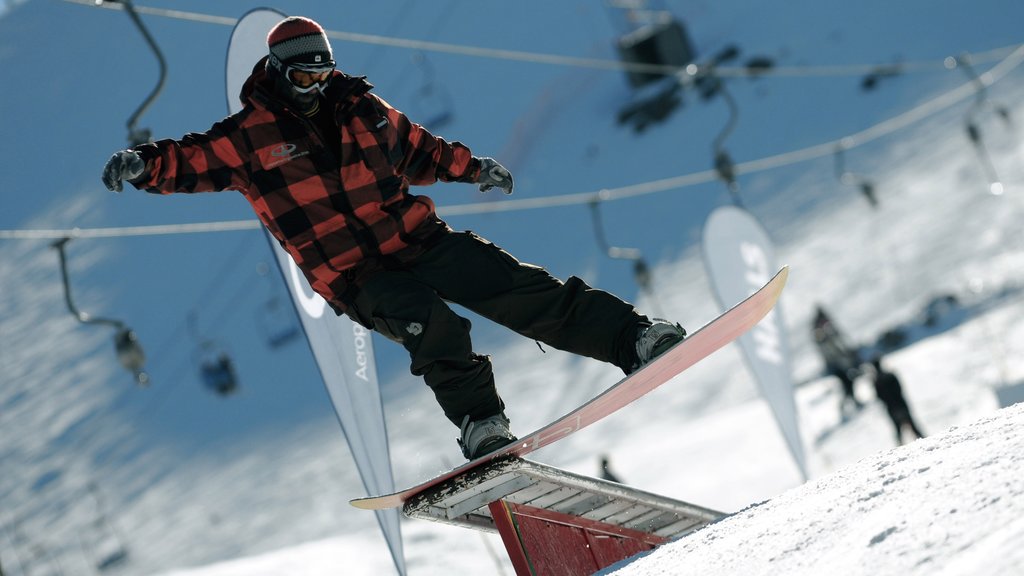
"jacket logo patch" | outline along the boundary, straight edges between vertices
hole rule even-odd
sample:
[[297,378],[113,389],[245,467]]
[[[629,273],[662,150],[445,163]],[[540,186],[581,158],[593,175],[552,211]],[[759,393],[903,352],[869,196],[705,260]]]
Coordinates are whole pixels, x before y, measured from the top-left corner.
[[263,165],[264,169],[271,169],[287,162],[300,158],[309,154],[309,151],[297,151],[297,145],[292,143],[283,143],[270,149],[268,155],[265,149],[259,153],[260,159]]
[[271,151],[271,155],[277,157],[289,157],[294,152],[297,147],[295,144],[282,144],[275,148]]

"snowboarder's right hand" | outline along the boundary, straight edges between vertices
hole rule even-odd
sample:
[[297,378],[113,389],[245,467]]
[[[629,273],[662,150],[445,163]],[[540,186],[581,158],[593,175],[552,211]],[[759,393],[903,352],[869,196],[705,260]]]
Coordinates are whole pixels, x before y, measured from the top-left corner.
[[122,192],[122,180],[132,181],[143,174],[145,170],[145,163],[135,150],[123,150],[113,154],[106,164],[102,176],[103,183],[110,191]]
[[481,166],[480,174],[476,181],[479,185],[480,192],[486,192],[494,187],[498,187],[506,194],[513,194],[513,178],[509,171],[494,159],[489,157],[481,157],[479,159]]

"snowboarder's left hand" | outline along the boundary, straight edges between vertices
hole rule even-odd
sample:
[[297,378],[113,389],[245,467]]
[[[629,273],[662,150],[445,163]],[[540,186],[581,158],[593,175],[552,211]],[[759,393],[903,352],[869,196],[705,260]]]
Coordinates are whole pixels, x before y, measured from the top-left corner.
[[480,184],[479,188],[481,192],[486,192],[494,187],[498,187],[506,194],[513,194],[513,178],[509,171],[494,159],[489,157],[480,157],[481,169],[476,182]]
[[131,181],[141,176],[145,170],[145,163],[135,150],[123,150],[113,154],[106,164],[102,175],[102,179],[105,185],[109,190],[118,192],[122,191],[122,180],[126,180]]

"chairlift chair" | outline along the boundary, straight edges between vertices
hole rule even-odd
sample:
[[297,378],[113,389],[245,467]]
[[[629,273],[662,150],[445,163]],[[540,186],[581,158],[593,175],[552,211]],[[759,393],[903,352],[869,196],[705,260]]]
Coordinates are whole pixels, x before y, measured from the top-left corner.
[[412,60],[423,71],[423,81],[416,94],[417,117],[421,118],[421,122],[428,130],[436,131],[450,123],[454,116],[454,109],[453,98],[443,83],[436,82],[436,71],[424,53],[415,53]]
[[256,318],[257,324],[269,349],[279,349],[296,339],[301,333],[295,317],[295,313],[281,295],[273,294],[257,312]]
[[226,350],[214,340],[209,338],[203,338],[199,333],[197,325],[197,316],[194,312],[189,315],[188,322],[189,329],[196,343],[195,353],[195,361],[199,369],[202,384],[211,391],[221,396],[227,396],[237,391],[239,386],[233,362]]
[[230,358],[227,354],[222,352],[214,360],[204,360],[201,365],[201,373],[205,386],[212,391],[222,396],[227,396],[237,391],[238,387],[238,383],[234,365]]
[[93,316],[78,309],[73,301],[67,264],[66,245],[72,238],[66,237],[53,243],[52,247],[58,251],[64,291],[65,303],[69,311],[78,322],[85,324],[99,324],[113,327],[116,331],[114,338],[115,349],[118,359],[122,366],[132,373],[138,386],[143,387],[149,385],[149,376],[143,369],[145,361],[145,354],[134,332],[120,320]]

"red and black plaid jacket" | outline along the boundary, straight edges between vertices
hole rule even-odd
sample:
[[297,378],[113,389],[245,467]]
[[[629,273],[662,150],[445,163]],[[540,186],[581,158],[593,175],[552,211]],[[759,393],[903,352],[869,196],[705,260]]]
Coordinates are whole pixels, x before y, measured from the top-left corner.
[[243,110],[214,124],[208,132],[187,134],[180,140],[162,140],[134,148],[147,163],[147,174],[133,183],[139,188],[159,194],[236,190],[242,192],[263,223],[303,271],[313,288],[341,312],[347,307],[342,297],[348,287],[343,273],[368,258],[397,255],[448,228],[435,214],[431,198],[409,194],[409,186],[445,181],[475,182],[480,170],[479,162],[465,145],[437,138],[369,91],[373,87],[363,79],[336,73],[324,96],[333,109],[341,144],[340,151],[331,151],[307,119],[286,109],[284,104],[272,96],[272,80],[267,78],[262,59],[242,89]]

